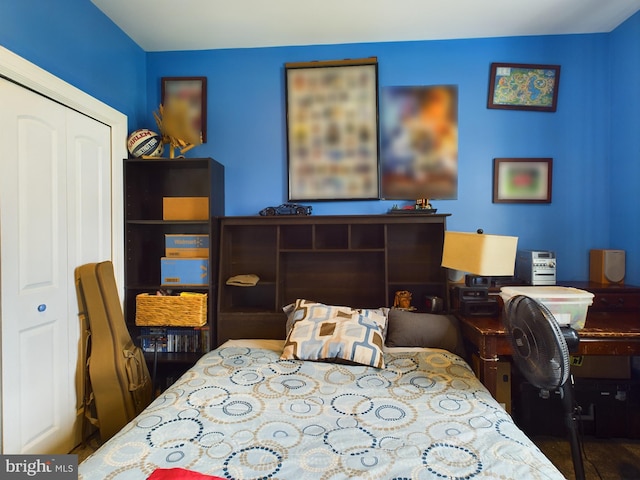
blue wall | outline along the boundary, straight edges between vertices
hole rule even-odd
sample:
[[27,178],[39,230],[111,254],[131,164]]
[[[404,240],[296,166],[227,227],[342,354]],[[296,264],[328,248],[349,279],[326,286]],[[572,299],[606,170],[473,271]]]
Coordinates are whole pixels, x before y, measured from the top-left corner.
[[610,248],[624,249],[627,253],[627,283],[640,284],[640,204],[637,196],[640,192],[640,12],[625,22],[610,35],[611,47],[611,64],[612,80],[609,87],[611,98],[611,125],[610,174]]
[[[286,201],[287,186],[283,64],[287,62],[378,56],[380,86],[447,84],[459,85],[459,199],[433,202],[440,212],[452,214],[447,223],[450,229],[471,231],[482,227],[486,232],[518,235],[521,248],[556,250],[559,259],[558,274],[561,279],[588,279],[588,249],[593,248],[624,248],[627,252],[627,282],[640,284],[640,247],[635,240],[640,232],[637,202],[633,196],[640,185],[640,138],[636,133],[640,112],[640,13],[609,34],[507,38],[180,52],[145,53],[88,0],[25,0],[0,3],[0,44],[128,115],[130,128],[156,127],[151,112],[159,106],[161,76],[208,76],[208,143],[193,149],[188,156],[213,156],[227,167],[227,215],[253,215],[262,207]],[[562,65],[557,113],[490,110],[486,108],[489,68],[491,62],[549,63]],[[542,205],[492,204],[492,162],[495,157],[553,157],[553,203]],[[314,202],[315,214],[377,214],[385,212],[395,201]]]
[[[161,76],[208,76],[208,143],[193,149],[189,156],[211,156],[225,164],[227,179],[227,215],[253,215],[265,206],[283,203],[287,196],[284,66],[287,62],[378,56],[380,86],[409,85],[457,84],[459,88],[459,195],[457,200],[433,202],[440,212],[453,214],[448,221],[448,228],[472,231],[482,227],[487,233],[519,235],[521,248],[556,250],[559,259],[558,274],[561,279],[586,279],[588,275],[588,249],[597,246],[608,248],[608,228],[609,200],[607,160],[609,155],[608,34],[390,43],[153,53],[148,53],[149,103],[151,110],[159,105]],[[491,62],[549,63],[562,65],[557,113],[491,110],[486,108],[489,70]],[[493,160],[497,157],[552,157],[554,161],[552,204],[492,204]],[[384,213],[394,201],[313,202],[314,214],[335,214]],[[149,125],[156,125],[149,115]]]
[[146,53],[96,7],[89,0],[1,0],[0,5],[0,45],[15,53],[127,115],[130,125],[136,125],[147,112],[146,97]]

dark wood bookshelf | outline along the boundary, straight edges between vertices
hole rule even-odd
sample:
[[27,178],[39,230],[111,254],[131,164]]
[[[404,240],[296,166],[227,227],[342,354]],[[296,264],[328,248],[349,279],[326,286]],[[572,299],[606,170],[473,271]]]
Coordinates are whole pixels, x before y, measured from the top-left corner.
[[[285,318],[282,308],[300,298],[336,305],[347,305],[356,308],[374,308],[393,305],[396,290],[409,290],[413,296],[413,304],[420,310],[425,308],[425,296],[440,296],[448,306],[447,271],[440,266],[447,214],[425,214],[403,215],[383,214],[379,215],[325,216],[230,217],[220,218],[220,252],[217,327],[217,345],[229,339],[250,338],[285,338]],[[241,287],[226,285],[227,278],[243,274],[256,274],[261,279],[254,287]]]
[[[141,328],[135,324],[136,296],[141,293],[153,294],[162,288],[176,294],[182,291],[194,291],[208,294],[207,315],[207,325],[209,329],[209,344],[205,348],[210,349],[215,338],[215,302],[217,285],[218,227],[217,217],[224,215],[224,166],[210,158],[172,159],[159,158],[155,159],[124,159],[125,245],[126,263],[125,270],[124,303],[125,319],[132,338],[140,345]],[[209,283],[203,286],[165,287],[161,285],[161,258],[165,256],[165,234],[209,234]],[[209,201],[209,220],[163,220],[163,197],[207,197]],[[150,352],[144,353],[151,371],[155,358],[157,361],[157,384],[165,385],[164,377],[172,379],[192,365],[204,352],[158,352],[157,356]]]

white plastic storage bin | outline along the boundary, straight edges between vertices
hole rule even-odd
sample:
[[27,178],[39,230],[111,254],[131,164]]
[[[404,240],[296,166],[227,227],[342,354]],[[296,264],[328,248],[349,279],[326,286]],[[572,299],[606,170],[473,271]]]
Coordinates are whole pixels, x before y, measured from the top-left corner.
[[501,287],[501,296],[505,303],[512,297],[518,295],[524,295],[533,299],[547,307],[560,325],[568,325],[577,330],[584,328],[588,308],[593,302],[594,293],[570,287],[550,286],[515,286],[513,287]]

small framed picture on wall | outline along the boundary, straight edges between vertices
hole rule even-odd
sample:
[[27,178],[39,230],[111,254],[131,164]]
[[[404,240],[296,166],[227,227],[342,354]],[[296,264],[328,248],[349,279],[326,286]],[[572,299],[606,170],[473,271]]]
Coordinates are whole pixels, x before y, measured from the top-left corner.
[[552,183],[552,158],[495,158],[493,168],[494,177],[493,182],[493,203],[551,203]]
[[549,112],[555,112],[557,108],[557,103],[560,75],[560,65],[543,65],[500,63],[491,63],[487,108],[494,109],[527,110]]
[[207,139],[207,77],[161,77],[161,102],[164,107],[171,109],[173,102],[179,103],[179,108],[183,109],[188,123],[188,128],[193,131],[200,133],[202,143],[206,143]]

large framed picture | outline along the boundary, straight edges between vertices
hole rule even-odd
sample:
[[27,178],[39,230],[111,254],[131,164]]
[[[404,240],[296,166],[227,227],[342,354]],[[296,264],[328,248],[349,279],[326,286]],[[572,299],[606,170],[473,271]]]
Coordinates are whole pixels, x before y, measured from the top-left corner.
[[491,63],[489,90],[487,107],[493,109],[527,110],[551,112],[556,112],[560,75],[560,65],[537,65],[509,63]]
[[383,87],[381,93],[380,137],[381,151],[380,167],[381,173],[381,197],[390,200],[453,199],[457,198],[458,172],[458,89],[456,85],[434,85],[432,86],[405,86]]
[[552,190],[552,158],[496,158],[494,160],[493,203],[550,203]]
[[288,198],[292,201],[379,199],[378,100],[377,58],[321,62],[285,63],[287,142],[288,166]]
[[175,100],[179,100],[186,110],[186,116],[190,127],[193,131],[200,132],[202,143],[206,143],[207,139],[207,77],[161,77],[161,103],[166,108],[171,108],[171,103]]

